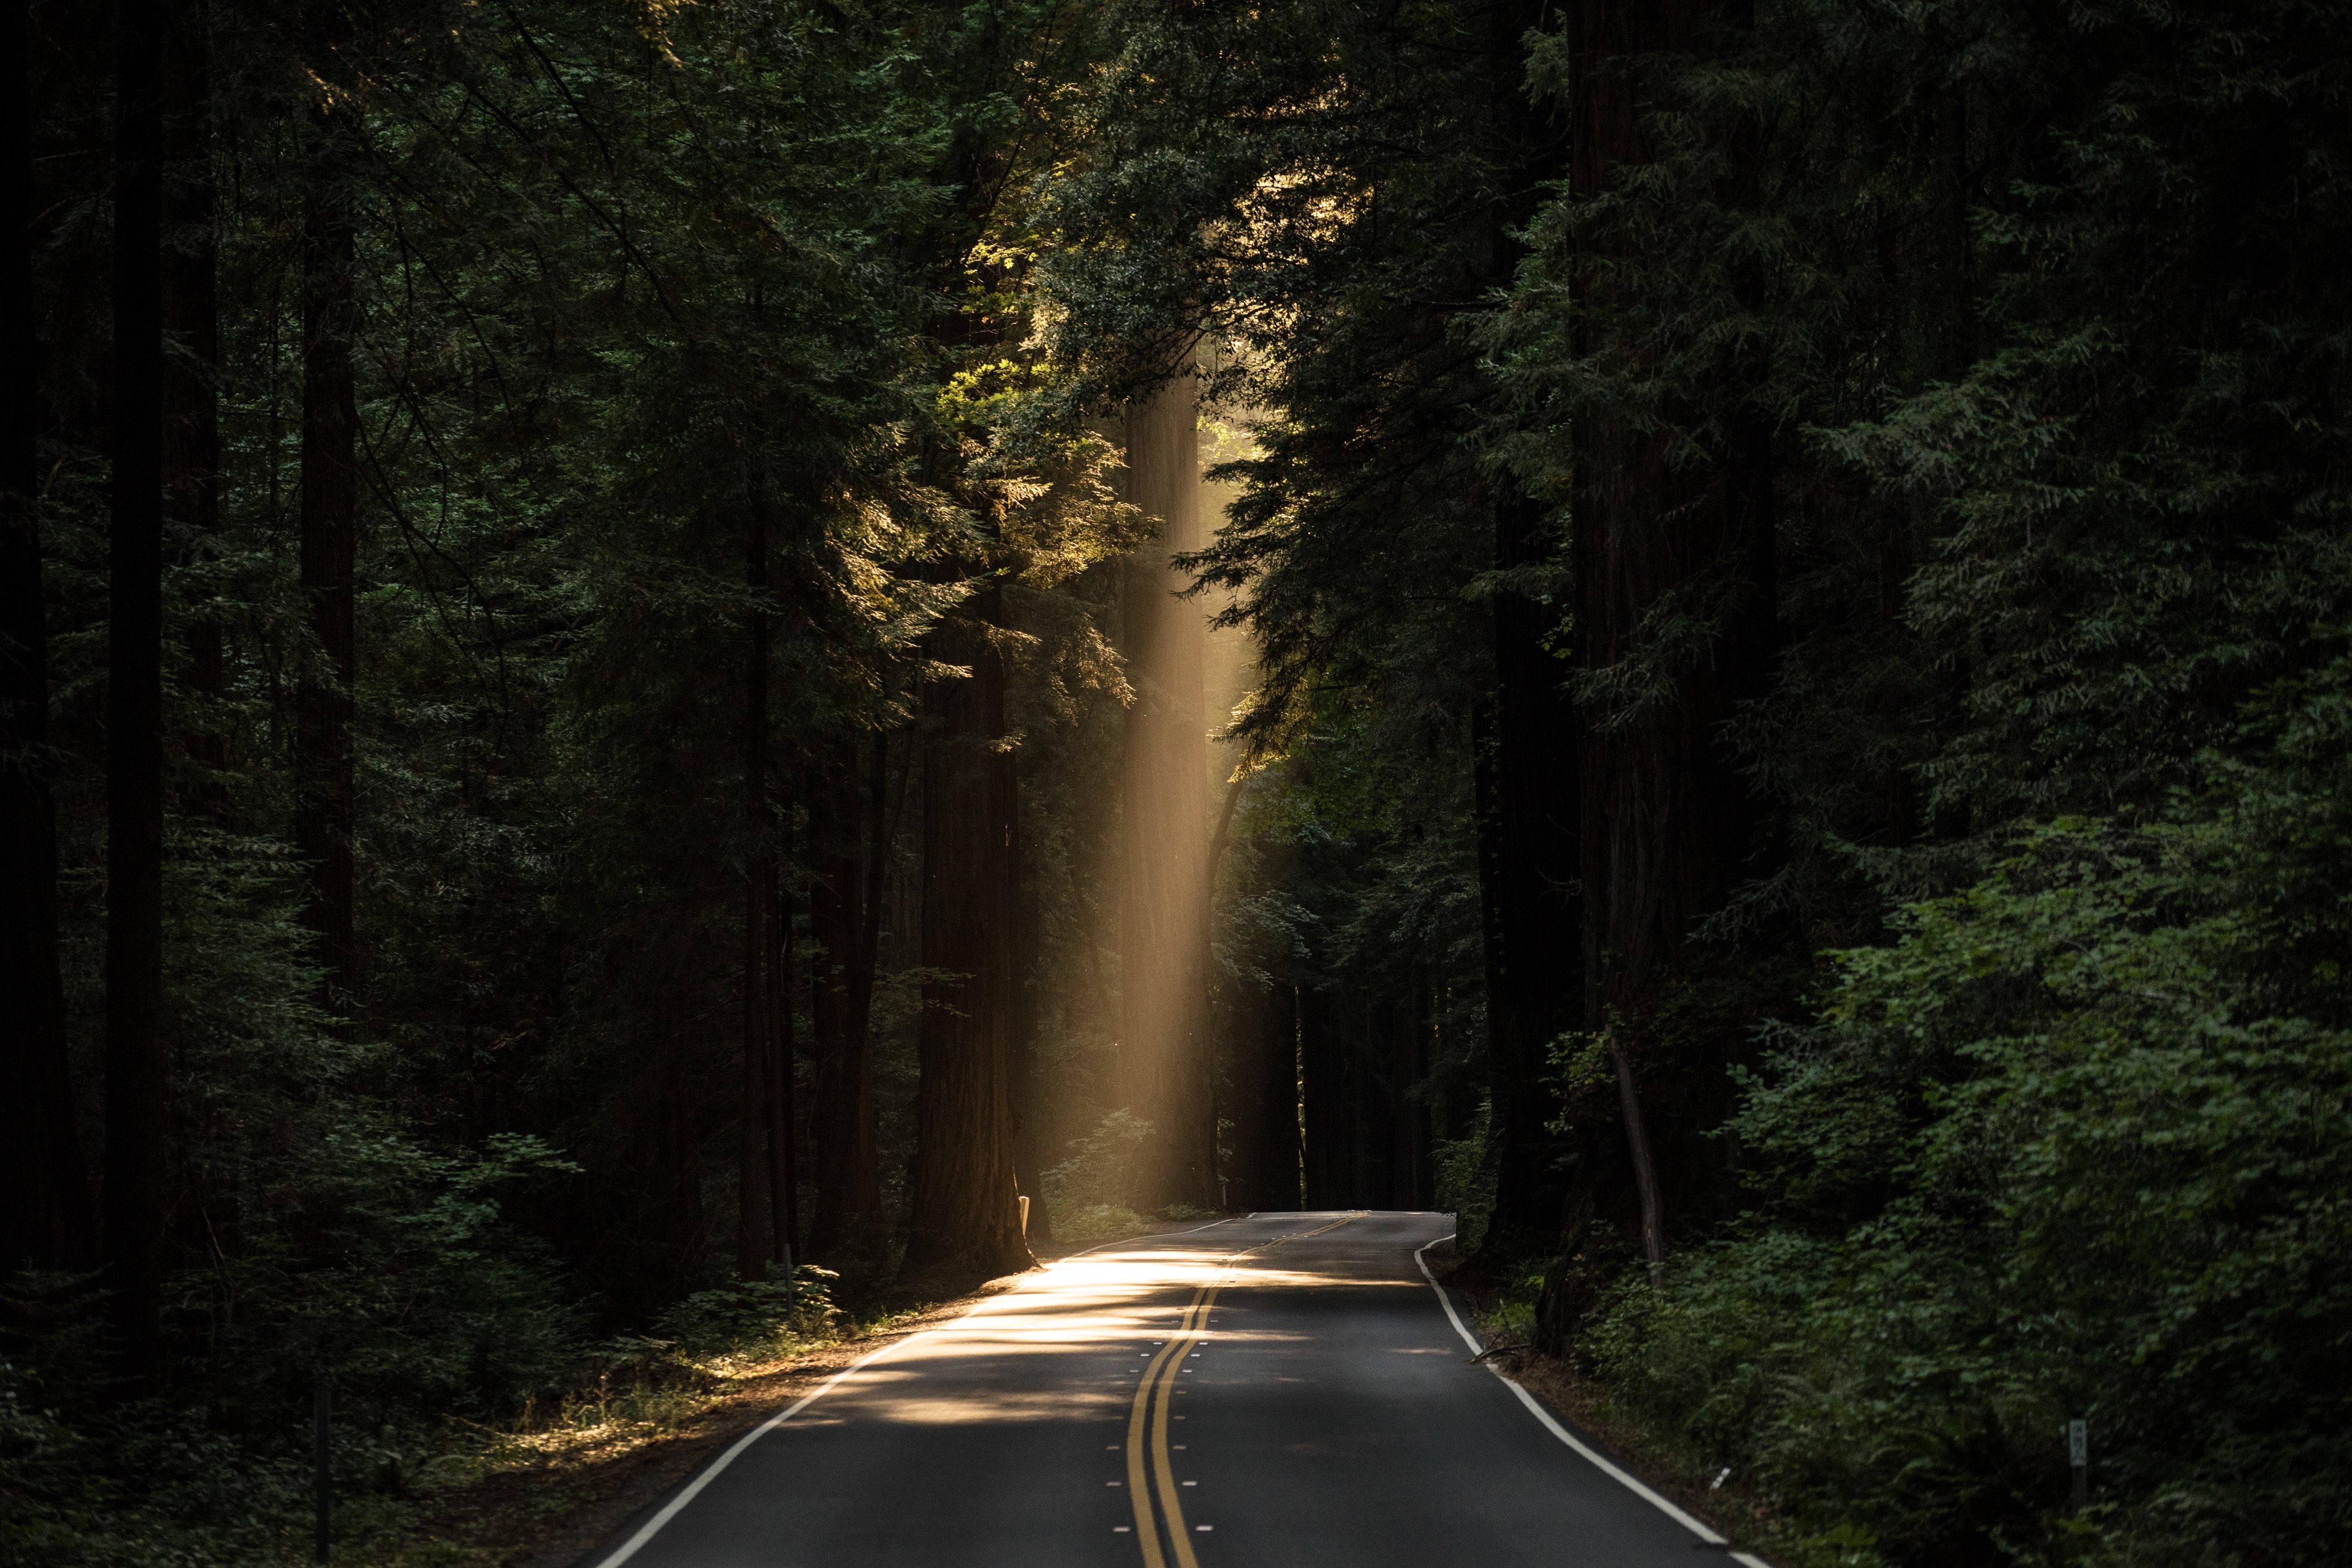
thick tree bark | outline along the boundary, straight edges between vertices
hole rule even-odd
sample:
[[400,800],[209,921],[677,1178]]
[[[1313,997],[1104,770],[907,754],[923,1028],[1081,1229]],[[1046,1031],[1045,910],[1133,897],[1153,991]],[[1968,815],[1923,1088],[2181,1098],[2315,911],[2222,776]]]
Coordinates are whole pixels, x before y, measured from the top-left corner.
[[[1579,881],[1579,718],[1564,690],[1565,666],[1545,644],[1562,621],[1560,607],[1512,590],[1496,595],[1492,613],[1495,695],[1477,716],[1478,842],[1487,996],[1492,1128],[1499,1142],[1494,1213],[1481,1246],[1505,1257],[1547,1242],[1557,1225],[1562,1196],[1546,1076],[1550,1042],[1581,1023],[1583,973]],[[1548,23],[1541,0],[1496,0],[1487,16],[1496,154],[1502,178],[1494,214],[1495,279],[1507,282],[1523,249],[1512,236],[1531,216],[1545,187],[1560,171],[1561,139],[1525,90],[1526,32]],[[1493,564],[1500,570],[1544,567],[1556,550],[1543,503],[1508,489],[1495,504]]]
[[1640,1208],[1643,1249],[1653,1285],[1662,1283],[1665,1252],[1663,1199],[1636,1080],[1626,1056],[1612,1045],[1610,1054],[1620,1095],[1620,1110]]
[[68,1059],[58,946],[55,810],[49,784],[47,664],[38,516],[39,393],[30,223],[33,201],[28,5],[12,0],[0,18],[0,311],[6,312],[0,351],[0,1276],[26,1264],[65,1270],[86,1265],[93,1250],[92,1215]]
[[1208,755],[1203,705],[1205,622],[1197,606],[1174,597],[1190,580],[1170,564],[1171,557],[1202,548],[1202,522],[1195,390],[1188,350],[1169,382],[1131,408],[1127,418],[1127,498],[1160,524],[1159,538],[1126,564],[1122,601],[1122,647],[1135,696],[1124,727],[1121,781],[1121,1047],[1129,1108],[1156,1132],[1140,1201],[1152,1209],[1179,1202],[1208,1207],[1216,1202],[1215,1124],[1208,1009]]
[[878,944],[882,881],[889,832],[887,736],[874,735],[861,805],[855,751],[846,756],[830,797],[836,808],[810,890],[812,933],[821,950],[812,966],[812,1011],[817,1054],[814,1128],[818,1161],[815,1207],[810,1241],[812,1255],[824,1258],[877,1251],[882,1214],[877,1148],[878,1128],[868,1054],[867,1020]]
[[[1507,1255],[1549,1239],[1558,1221],[1561,1198],[1553,1139],[1547,1130],[1552,1102],[1544,1083],[1551,1041],[1582,1023],[1583,962],[1578,854],[1580,725],[1562,688],[1563,665],[1543,644],[1559,622],[1559,610],[1516,593],[1497,595],[1493,610],[1496,696],[1477,743],[1478,831],[1487,994],[1492,1126],[1500,1141],[1494,1213],[1483,1245]],[[1534,566],[1549,559],[1549,545],[1538,502],[1514,497],[1496,507],[1496,564],[1500,568]]]
[[[1591,1166],[1630,1173],[1635,1192],[1590,1193],[1581,1212],[1636,1222],[1654,1269],[1671,1238],[1677,1204],[1704,1205],[1721,1186],[1721,1145],[1708,1137],[1731,1103],[1726,1061],[1738,1045],[1734,1025],[1713,1036],[1662,1039],[1654,1011],[1669,988],[1691,979],[1703,959],[1689,945],[1701,920],[1721,909],[1756,844],[1758,810],[1723,730],[1741,704],[1763,694],[1775,643],[1775,538],[1769,432],[1751,412],[1735,404],[1725,445],[1712,466],[1670,465],[1662,442],[1595,415],[1577,430],[1573,608],[1578,666],[1588,673],[1645,658],[1645,622],[1664,603],[1701,597],[1719,605],[1709,653],[1673,670],[1671,695],[1627,714],[1587,715],[1580,820],[1586,1029],[1607,1033],[1620,1075],[1622,1160],[1587,1150]],[[1570,9],[1567,25],[1575,83],[1570,182],[1579,198],[1607,190],[1621,165],[1648,157],[1642,127],[1644,58],[1691,47],[1699,37],[1702,5],[1630,6],[1593,0]],[[1760,371],[1738,363],[1728,373],[1741,382]]]
[[1036,990],[1042,935],[1039,893],[1024,857],[1017,799],[1010,819],[1010,869],[1014,882],[1015,920],[1013,961],[1013,1102],[1015,1124],[1015,1175],[1020,1193],[1028,1197],[1025,1236],[1031,1243],[1050,1243],[1053,1239],[1052,1222],[1043,1200],[1042,1176],[1045,1155],[1042,1085],[1036,1058],[1038,1012]]
[[[220,527],[218,393],[219,342],[214,186],[211,168],[208,7],[198,4],[179,14],[171,28],[165,92],[166,126],[174,162],[164,187],[163,325],[173,350],[166,357],[164,389],[164,492],[175,559],[198,561],[215,549]],[[189,693],[197,700],[194,713],[183,720],[188,754],[203,768],[216,770],[226,765],[226,746],[216,706],[226,690],[223,630],[217,616],[199,612],[185,626]],[[204,783],[198,795],[215,810],[222,804],[218,787]]]
[[[797,1263],[802,1234],[799,1200],[799,1114],[797,1102],[796,1028],[793,992],[795,960],[794,919],[787,889],[774,858],[770,862],[767,1038],[770,1047],[765,1055],[769,1211],[772,1220],[770,1256],[777,1263]],[[789,864],[793,855],[788,842],[781,858]]]
[[[299,509],[299,580],[316,646],[303,668],[296,694],[299,795],[295,816],[296,850],[310,870],[307,917],[322,980],[321,1004],[331,1013],[347,1017],[353,1008],[355,568],[358,516],[357,416],[353,359],[356,326],[355,246],[340,145],[346,134],[334,109],[316,110],[302,222],[302,413]],[[330,6],[318,5],[310,13],[311,48],[321,60],[330,56],[344,27]]]
[[908,1265],[988,1278],[1033,1266],[1018,1222],[1012,1099],[1013,872],[1011,849],[1016,788],[1012,755],[1003,745],[1006,675],[989,633],[1001,621],[1001,591],[990,586],[977,594],[930,639],[934,658],[971,671],[969,678],[934,681],[924,691],[922,954],[924,966],[940,977],[926,986],[919,1033],[920,1079]]
[[163,17],[156,0],[124,0],[119,11],[114,242],[112,480],[109,611],[105,1239],[111,1313],[125,1371],[134,1387],[152,1386],[160,1374],[165,1123],[165,1063],[161,1040],[163,830],[162,641],[163,354],[161,255]]
[[765,762],[768,741],[769,622],[762,604],[767,588],[767,544],[764,507],[755,495],[750,508],[746,557],[746,585],[754,605],[749,612],[742,729],[740,737],[746,862],[740,1009],[742,1083],[739,1122],[737,1273],[743,1280],[764,1279],[770,1256],[770,1175],[766,1155],[772,1123],[768,1024],[771,1009],[767,917],[772,881],[772,817],[766,794]]

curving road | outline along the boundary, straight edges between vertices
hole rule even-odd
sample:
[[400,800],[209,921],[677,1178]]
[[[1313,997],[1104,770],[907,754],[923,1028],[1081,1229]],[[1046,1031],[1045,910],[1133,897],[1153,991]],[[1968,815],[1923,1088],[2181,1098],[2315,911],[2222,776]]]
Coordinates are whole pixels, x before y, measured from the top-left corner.
[[1726,1556],[1719,1538],[1588,1449],[1509,1381],[1469,1363],[1469,1334],[1415,1254],[1452,1232],[1442,1214],[1261,1214],[1073,1256],[953,1322],[881,1350],[748,1436],[585,1562],[604,1568],[1288,1568],[1313,1566],[1706,1568]]

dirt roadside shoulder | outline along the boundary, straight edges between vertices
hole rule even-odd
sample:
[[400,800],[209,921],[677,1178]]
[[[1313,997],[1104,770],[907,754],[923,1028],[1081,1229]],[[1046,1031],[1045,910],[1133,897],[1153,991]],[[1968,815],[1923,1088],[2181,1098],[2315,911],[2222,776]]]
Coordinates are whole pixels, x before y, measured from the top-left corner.
[[[986,1301],[1041,1277],[1038,1270],[995,1279],[866,1333],[735,1377],[670,1432],[652,1437],[623,1437],[534,1463],[500,1470],[424,1500],[393,1540],[362,1543],[341,1561],[417,1568],[428,1563],[483,1568],[587,1568],[624,1525],[678,1487],[704,1464],[780,1410],[860,1361],[909,1338],[953,1322]],[[1034,1249],[1043,1270],[1084,1251],[1201,1226],[1193,1221],[1160,1223],[1130,1235]]]

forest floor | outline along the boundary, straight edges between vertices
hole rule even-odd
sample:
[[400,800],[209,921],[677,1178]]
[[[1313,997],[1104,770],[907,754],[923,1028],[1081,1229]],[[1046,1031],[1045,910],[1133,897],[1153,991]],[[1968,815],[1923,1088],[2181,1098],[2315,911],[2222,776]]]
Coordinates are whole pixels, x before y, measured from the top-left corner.
[[[1016,1287],[1026,1275],[992,1280],[962,1294],[871,1318],[845,1337],[767,1363],[733,1363],[696,1386],[676,1388],[608,1419],[521,1423],[514,1429],[486,1435],[465,1479],[405,1501],[364,1504],[338,1513],[336,1562],[375,1568],[573,1568],[726,1446],[856,1362],[896,1342],[961,1317],[982,1301]],[[1125,1236],[1034,1249],[1044,1265]],[[1196,1227],[1198,1219],[1151,1224],[1131,1234],[1142,1236]]]

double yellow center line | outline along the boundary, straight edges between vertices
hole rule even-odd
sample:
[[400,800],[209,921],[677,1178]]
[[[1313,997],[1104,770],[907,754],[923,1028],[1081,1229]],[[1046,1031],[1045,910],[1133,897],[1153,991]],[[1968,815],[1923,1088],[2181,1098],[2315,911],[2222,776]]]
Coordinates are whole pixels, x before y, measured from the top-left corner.
[[1150,1461],[1178,1568],[1197,1568],[1172,1469],[1168,1433],[1174,1383],[1189,1348],[1202,1337],[1198,1333],[1221,1287],[1213,1284],[1197,1289],[1174,1333],[1147,1366],[1131,1408],[1127,1442],[1128,1485],[1146,1568],[1167,1568],[1147,1479],[1146,1419],[1150,1417]]
[[[1180,1489],[1173,1473],[1169,1439],[1170,1410],[1176,1379],[1192,1347],[1199,1342],[1223,1282],[1214,1282],[1197,1288],[1174,1333],[1146,1367],[1130,1411],[1126,1448],[1128,1485],[1145,1568],[1170,1568],[1152,1500],[1154,1482],[1176,1568],[1198,1568],[1181,1503]],[[1230,1256],[1226,1264],[1282,1241],[1323,1234],[1360,1217],[1352,1214],[1313,1230],[1278,1238]]]

